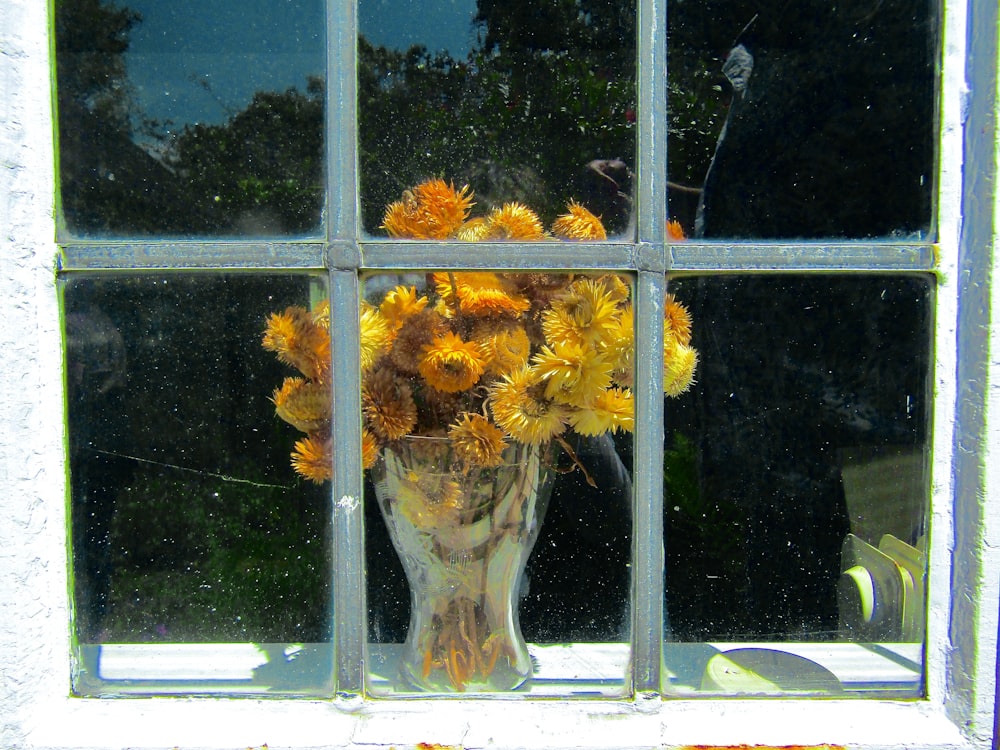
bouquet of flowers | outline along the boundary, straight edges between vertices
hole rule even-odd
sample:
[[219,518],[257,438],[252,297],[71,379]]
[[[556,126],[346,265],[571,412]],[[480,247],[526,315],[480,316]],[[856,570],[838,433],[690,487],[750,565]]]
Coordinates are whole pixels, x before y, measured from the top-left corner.
[[[509,441],[538,445],[556,441],[565,446],[568,431],[587,436],[632,429],[635,418],[632,393],[634,333],[631,293],[627,278],[616,274],[588,275],[529,272],[472,272],[428,273],[426,292],[404,284],[387,291],[377,305],[365,300],[360,308],[364,467],[371,467],[383,446],[408,435],[448,436],[466,468],[495,466]],[[331,479],[329,305],[324,300],[311,311],[296,306],[269,316],[262,345],[302,374],[287,378],[272,394],[278,416],[308,435],[296,444],[291,461],[297,473],[317,483]],[[387,208],[382,227],[393,237],[423,239],[497,240],[599,240],[607,237],[598,217],[574,201],[546,234],[537,215],[523,204],[509,203],[481,217],[470,218],[473,194],[437,179],[421,183]],[[691,346],[691,320],[686,308],[667,294],[664,306],[664,393],[675,397],[691,387],[698,354]]]

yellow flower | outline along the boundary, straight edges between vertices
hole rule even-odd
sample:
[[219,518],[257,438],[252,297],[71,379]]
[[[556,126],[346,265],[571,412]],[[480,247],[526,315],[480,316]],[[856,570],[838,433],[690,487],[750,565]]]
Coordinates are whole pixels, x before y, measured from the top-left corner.
[[428,304],[428,297],[418,296],[413,286],[408,287],[400,285],[387,293],[379,307],[379,311],[385,318],[394,330],[398,330],[402,325],[405,319],[423,310]]
[[545,235],[543,226],[537,214],[528,207],[516,202],[505,203],[501,208],[492,210],[486,218],[489,228],[485,239],[498,240],[511,240],[530,241],[544,239]]
[[574,200],[571,200],[567,207],[568,213],[559,216],[552,225],[552,231],[554,235],[562,239],[571,240],[606,240],[607,236],[605,228],[598,217]]
[[307,479],[319,484],[332,479],[332,447],[330,438],[320,439],[309,436],[295,443],[291,459],[291,465],[296,472]]
[[411,470],[399,483],[395,500],[400,510],[409,521],[419,528],[441,528],[458,526],[462,520],[463,503],[461,484],[447,474],[418,472]]
[[631,304],[627,304],[619,309],[619,315],[609,338],[609,342],[605,350],[613,369],[613,379],[622,385],[631,386],[633,379],[634,355],[634,312]]
[[490,409],[497,425],[518,442],[535,445],[543,444],[565,431],[568,417],[567,407],[536,395],[537,381],[530,367],[526,366],[506,375],[491,386],[489,396]]
[[457,457],[468,468],[480,467],[485,468],[499,466],[503,461],[502,453],[506,443],[504,433],[486,418],[478,414],[463,413],[458,422],[449,427],[448,436]]
[[612,387],[602,393],[589,408],[574,411],[570,416],[570,423],[574,430],[583,435],[598,435],[611,431],[622,430],[630,432],[634,429],[634,400],[630,390]]
[[562,343],[578,343],[585,346],[594,347],[603,342],[611,341],[617,324],[618,308],[613,295],[601,281],[585,278],[573,282],[567,291],[555,299],[542,316],[542,327],[547,341],[551,344]]
[[377,438],[387,441],[396,440],[410,433],[417,424],[417,411],[409,385],[394,376],[390,369],[380,368],[370,373],[364,378],[362,386],[362,410],[368,425]]
[[696,350],[678,341],[673,337],[666,337],[664,343],[664,393],[669,396],[677,396],[688,390],[694,381],[694,374],[697,366],[698,356]]
[[456,231],[456,239],[463,241],[472,242],[482,241],[489,238],[490,224],[484,217],[477,217],[466,222]]
[[680,344],[688,345],[691,339],[692,321],[688,310],[680,303],[676,301],[673,295],[667,294],[665,298],[665,318],[664,335],[676,338]]
[[456,333],[450,332],[438,337],[429,345],[424,348],[424,354],[418,365],[418,371],[433,388],[450,393],[468,389],[477,382],[484,371],[484,360],[477,344],[463,341]]
[[611,383],[611,364],[606,357],[578,343],[557,343],[554,347],[542,346],[531,362],[539,382],[544,384],[544,393],[546,397],[561,403],[582,407],[589,407]]
[[497,325],[491,319],[486,319],[473,330],[473,340],[477,342],[486,359],[486,372],[495,375],[501,375],[519,368],[527,363],[530,354],[531,344],[525,329],[521,326]]
[[389,322],[377,309],[366,303],[362,303],[360,318],[360,355],[362,372],[368,371],[375,363],[379,356],[391,343],[393,332]]
[[278,416],[302,432],[312,432],[328,427],[331,416],[331,393],[329,385],[304,380],[300,378],[287,377],[281,387],[275,390],[272,397]]

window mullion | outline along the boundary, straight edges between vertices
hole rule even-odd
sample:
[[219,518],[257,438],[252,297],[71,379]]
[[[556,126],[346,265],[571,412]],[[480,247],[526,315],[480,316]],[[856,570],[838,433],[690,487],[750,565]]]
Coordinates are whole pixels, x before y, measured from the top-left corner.
[[330,303],[333,401],[332,416],[333,456],[332,506],[333,510],[333,613],[337,687],[339,693],[361,693],[364,682],[364,653],[366,645],[366,618],[364,552],[363,493],[361,462],[360,389],[360,360],[359,285],[356,270],[333,270],[330,274]]
[[327,86],[325,108],[326,134],[326,225],[329,238],[353,241],[358,237],[358,173],[357,160],[358,148],[357,115],[357,16],[355,0],[327,0]]
[[363,483],[361,466],[359,278],[357,188],[357,17],[355,0],[328,0],[326,9],[327,37],[327,83],[325,109],[327,262],[329,266],[333,406],[332,410],[333,480],[331,485],[333,516],[333,614],[337,691],[342,694],[359,694],[363,691],[367,624],[365,595]]
[[642,242],[660,243],[664,240],[666,228],[667,129],[668,119],[666,109],[666,0],[639,0],[637,23],[638,34],[637,47],[638,59],[644,62],[637,66],[637,125],[636,194],[638,240]]
[[663,424],[663,328],[665,277],[660,271],[639,271],[636,292],[635,373],[635,438],[634,457],[632,619],[632,687],[636,693],[659,691],[663,625]]
[[636,214],[638,241],[635,252],[638,275],[635,296],[635,409],[633,487],[632,650],[631,674],[632,688],[636,693],[656,693],[660,688],[663,617],[663,487],[662,464],[663,440],[663,308],[665,283],[666,175],[667,118],[666,111],[666,2],[662,0],[639,0],[637,7],[637,54],[643,64],[637,65],[637,105]]

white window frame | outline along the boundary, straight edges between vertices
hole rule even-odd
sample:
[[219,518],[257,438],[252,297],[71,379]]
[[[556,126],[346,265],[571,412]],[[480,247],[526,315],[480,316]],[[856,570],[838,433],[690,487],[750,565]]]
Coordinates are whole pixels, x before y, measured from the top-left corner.
[[[61,338],[55,280],[56,269],[174,268],[179,257],[192,269],[320,268],[329,270],[334,313],[342,321],[357,319],[358,269],[468,265],[447,247],[359,241],[355,200],[332,195],[327,207],[328,237],[316,242],[112,243],[56,243],[53,113],[46,83],[54,70],[47,8],[36,0],[5,0],[0,6],[0,81],[4,82],[4,118],[0,119],[0,227],[3,399],[0,465],[0,612],[0,746],[15,748],[82,748],[407,747],[423,742],[466,747],[637,748],[688,745],[839,745],[870,748],[987,748],[994,738],[1000,562],[1000,423],[999,359],[1000,332],[991,321],[1000,299],[992,284],[998,247],[998,8],[994,0],[949,3],[943,18],[943,66],[940,81],[940,155],[935,246],[859,243],[666,245],[664,235],[665,117],[641,103],[665,100],[664,1],[640,0],[639,151],[646,156],[638,181],[639,243],[548,247],[535,262],[556,267],[626,268],[637,272],[638,318],[653,320],[667,269],[725,268],[755,271],[935,271],[938,275],[926,699],[905,701],[866,699],[660,699],[660,621],[662,597],[640,597],[632,629],[651,636],[633,641],[633,699],[591,701],[551,700],[367,700],[360,697],[365,667],[363,616],[337,631],[339,692],[328,699],[170,698],[115,700],[70,697],[71,659]],[[353,128],[356,18],[350,1],[329,10],[329,107],[328,132]],[[333,489],[337,550],[360,543],[359,426],[346,419]],[[653,472],[636,474],[636,586],[652,586],[659,563],[658,479]],[[356,329],[336,328],[332,345],[349,381],[336,392],[336,413],[358,413]],[[364,612],[361,561],[337,560],[337,610]],[[354,141],[346,138],[329,143],[330,184],[356,185]],[[637,434],[656,435],[662,419],[662,398],[651,385],[637,392]],[[517,246],[491,246],[474,255],[495,268],[524,267]],[[651,326],[641,363],[656,382],[658,335]],[[654,441],[637,439],[637,467],[662,450]]]

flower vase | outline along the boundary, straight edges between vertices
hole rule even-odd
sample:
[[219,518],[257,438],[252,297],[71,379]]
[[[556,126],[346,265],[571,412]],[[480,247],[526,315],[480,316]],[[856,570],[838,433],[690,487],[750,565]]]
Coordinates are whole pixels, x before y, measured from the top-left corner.
[[521,577],[541,524],[551,488],[551,472],[544,467],[540,447],[515,443],[504,449],[501,466],[486,468],[465,466],[456,456],[448,439],[412,436],[385,446],[371,471],[378,502],[408,580],[411,596],[411,618],[400,662],[400,675],[404,683],[415,690],[440,693],[510,691],[522,686],[532,673],[531,660],[519,626],[517,603]]

